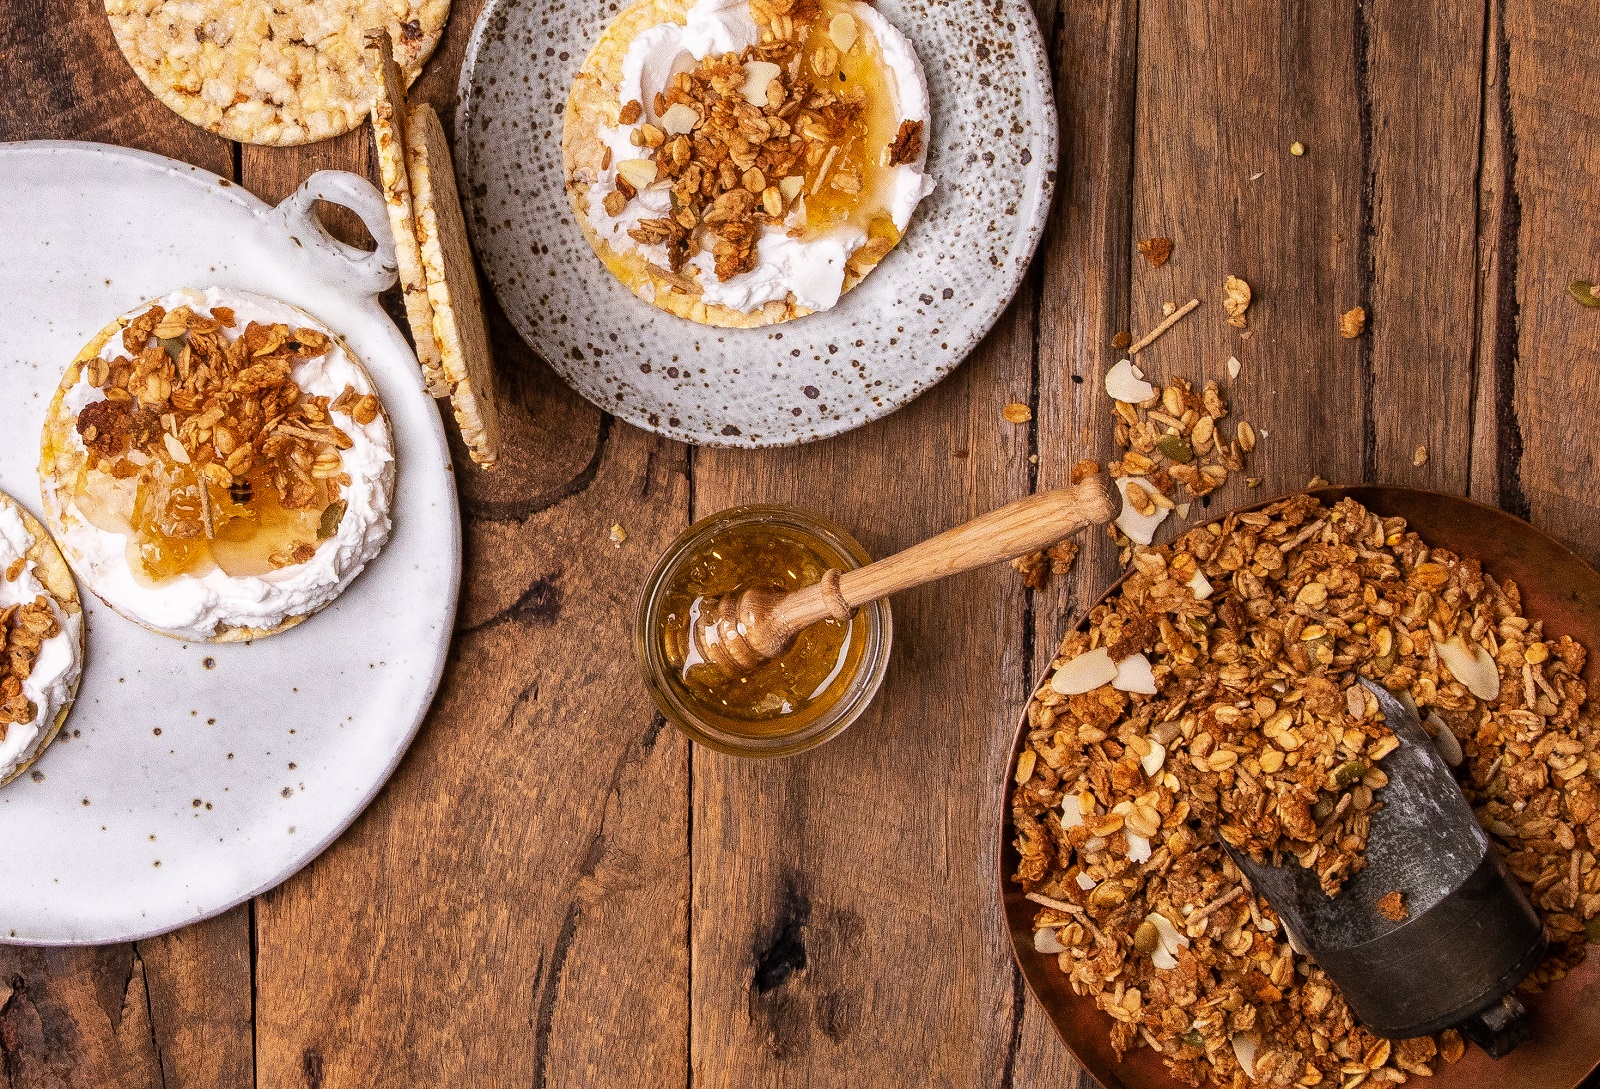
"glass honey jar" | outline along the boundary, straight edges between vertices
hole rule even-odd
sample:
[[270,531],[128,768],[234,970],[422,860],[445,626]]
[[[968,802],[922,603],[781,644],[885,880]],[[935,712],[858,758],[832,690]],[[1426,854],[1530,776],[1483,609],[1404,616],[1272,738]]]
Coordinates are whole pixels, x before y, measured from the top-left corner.
[[726,677],[706,668],[694,651],[691,631],[705,603],[753,588],[787,593],[817,583],[828,570],[850,571],[871,562],[871,556],[848,534],[818,516],[786,505],[753,505],[729,509],[696,522],[670,546],[649,577],[640,598],[635,631],[636,652],[651,696],[666,718],[695,741],[730,755],[757,757],[790,755],[819,745],[846,730],[866,708],[884,681],[893,629],[887,600],[869,601],[846,619],[826,619],[800,632],[789,650],[740,677]]

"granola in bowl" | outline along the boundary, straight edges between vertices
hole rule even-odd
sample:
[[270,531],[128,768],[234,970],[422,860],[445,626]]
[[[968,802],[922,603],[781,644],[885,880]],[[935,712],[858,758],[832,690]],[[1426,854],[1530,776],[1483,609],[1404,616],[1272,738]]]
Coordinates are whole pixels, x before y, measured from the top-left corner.
[[308,315],[282,302],[235,289],[181,290],[120,317],[94,338],[67,369],[49,411],[43,433],[40,472],[46,519],[69,561],[91,591],[121,614],[157,632],[190,640],[241,641],[285,631],[330,603],[379,551],[389,535],[394,469],[393,438],[371,378],[340,340]]
[[1334,983],[1298,951],[1269,905],[1252,894],[1216,837],[1256,856],[1294,856],[1332,892],[1361,867],[1369,815],[1382,803],[1383,759],[1396,746],[1372,697],[1356,680],[1363,675],[1412,700],[1507,868],[1539,911],[1551,939],[1550,954],[1521,987],[1536,992],[1580,962],[1600,901],[1594,846],[1600,839],[1600,731],[1585,704],[1584,647],[1524,615],[1519,587],[1497,581],[1473,559],[1428,546],[1398,518],[1382,518],[1348,498],[1327,502],[1305,494],[1194,529],[1168,546],[1137,548],[1129,576],[1065,642],[1029,706],[1011,801],[1019,881],[1033,908],[1034,946],[1110,1019],[1110,1043],[1117,1055],[1154,1051],[1177,1081],[1194,1085],[1394,1085],[1460,1059],[1465,1044],[1454,1030],[1409,1041],[1383,1041],[1359,1027]]
[[561,138],[568,196],[586,238],[611,272],[637,295],[663,309],[706,325],[758,327],[829,309],[876,266],[900,240],[917,205],[934,187],[925,170],[929,105],[926,77],[910,41],[869,3],[851,0],[640,0],[619,14],[589,54],[571,89]]

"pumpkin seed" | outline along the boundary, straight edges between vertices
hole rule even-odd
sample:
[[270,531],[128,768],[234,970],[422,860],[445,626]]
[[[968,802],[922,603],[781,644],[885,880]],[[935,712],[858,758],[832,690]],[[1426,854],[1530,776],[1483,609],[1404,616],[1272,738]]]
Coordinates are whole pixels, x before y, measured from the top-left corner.
[[1575,280],[1568,286],[1569,294],[1582,305],[1594,309],[1600,309],[1600,294],[1596,293],[1598,289],[1595,284],[1582,280]]
[[336,533],[347,508],[347,502],[341,499],[331,504],[322,512],[318,532],[318,540],[324,540],[330,538]]
[[1168,434],[1161,437],[1156,444],[1161,453],[1171,460],[1181,464],[1190,464],[1194,459],[1194,454],[1190,445],[1181,435],[1173,434]]

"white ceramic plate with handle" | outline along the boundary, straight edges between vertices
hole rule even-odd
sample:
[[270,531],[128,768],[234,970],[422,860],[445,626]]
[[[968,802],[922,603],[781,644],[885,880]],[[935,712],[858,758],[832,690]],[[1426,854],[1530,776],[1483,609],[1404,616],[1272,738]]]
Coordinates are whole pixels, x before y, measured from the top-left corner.
[[[331,607],[289,632],[245,646],[184,643],[146,631],[112,612],[85,591],[88,649],[80,694],[65,729],[31,772],[0,792],[0,941],[35,944],[103,943],[144,937],[215,914],[279,883],[315,857],[361,812],[396,766],[430,705],[448,650],[460,573],[460,522],[448,451],[438,410],[423,391],[416,358],[375,297],[394,280],[393,246],[381,197],[363,178],[321,171],[276,209],[204,170],[146,153],[80,142],[0,143],[0,299],[0,487],[39,513],[38,446],[45,410],[66,366],[88,339],[117,315],[179,287],[230,286],[280,298],[309,312],[340,335],[369,369],[392,421],[397,461],[392,537],[383,551]],[[380,243],[373,255],[345,247],[322,232],[312,210],[319,197],[354,209]]]

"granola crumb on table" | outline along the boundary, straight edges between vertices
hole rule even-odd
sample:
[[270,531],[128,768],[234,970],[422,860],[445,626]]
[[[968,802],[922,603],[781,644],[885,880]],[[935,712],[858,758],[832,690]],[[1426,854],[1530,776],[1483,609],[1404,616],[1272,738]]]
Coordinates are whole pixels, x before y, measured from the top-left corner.
[[[1170,545],[1138,548],[1123,588],[1091,613],[1086,631],[1070,633],[1032,702],[1012,800],[1019,882],[1038,910],[1035,942],[1110,1019],[1115,1049],[1155,1048],[1176,1078],[1190,1085],[1340,1086],[1398,1084],[1460,1058],[1465,1046],[1458,1032],[1391,1043],[1361,1029],[1329,977],[1291,947],[1283,926],[1218,846],[1217,834],[1257,857],[1298,858],[1332,894],[1362,865],[1369,816],[1382,801],[1382,759],[1398,745],[1357,673],[1409,696],[1454,763],[1464,792],[1509,870],[1538,909],[1551,936],[1551,952],[1521,987],[1534,994],[1580,961],[1599,910],[1600,726],[1585,706],[1584,647],[1522,615],[1519,588],[1497,582],[1474,560],[1429,547],[1398,518],[1380,518],[1349,498],[1330,506],[1303,495],[1192,530]],[[1480,648],[1503,681],[1492,699],[1481,699],[1443,663],[1445,644]],[[1117,678],[1084,692],[1064,667],[1090,653],[1108,658]],[[1401,889],[1390,907],[1408,912]]]

